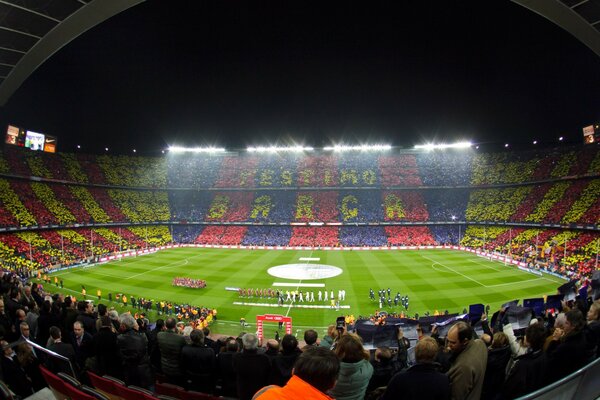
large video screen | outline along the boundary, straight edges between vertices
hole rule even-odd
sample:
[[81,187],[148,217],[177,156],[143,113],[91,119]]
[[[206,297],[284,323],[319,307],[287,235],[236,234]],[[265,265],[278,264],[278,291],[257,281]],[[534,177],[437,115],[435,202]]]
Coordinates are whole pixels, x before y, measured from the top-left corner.
[[43,151],[45,139],[45,135],[43,134],[31,131],[26,131],[25,143],[25,147],[37,151]]

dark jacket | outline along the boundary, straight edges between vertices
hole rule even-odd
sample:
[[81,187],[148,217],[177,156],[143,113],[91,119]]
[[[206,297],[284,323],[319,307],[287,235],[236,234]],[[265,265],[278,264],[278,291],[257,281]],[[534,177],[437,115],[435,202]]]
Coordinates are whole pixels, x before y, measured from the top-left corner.
[[239,353],[232,351],[218,353],[217,360],[217,370],[218,376],[217,381],[221,388],[220,395],[228,397],[237,397],[237,385],[236,374],[233,368],[233,357]]
[[565,336],[562,341],[552,341],[547,349],[548,363],[548,367],[546,377],[546,384],[552,383],[566,376],[584,366],[591,361],[592,355],[587,340],[586,336],[582,330]]
[[109,375],[117,378],[122,379],[122,370],[120,352],[119,346],[117,342],[117,334],[112,331],[110,327],[101,327],[97,334],[93,337],[93,345],[97,363],[97,372],[100,376],[105,375]]
[[[73,347],[70,343],[65,343],[61,341],[60,342],[56,342],[48,346],[48,350],[52,351],[60,355],[69,359],[76,375],[78,375],[79,371],[78,364],[76,360],[76,356],[75,351]],[[57,375],[60,372],[68,373],[70,375],[72,374],[71,370],[66,362],[49,356],[46,360],[46,365],[49,370]]]
[[147,350],[147,337],[133,330],[129,330],[117,336],[117,342],[122,363],[125,382],[129,385],[134,385],[146,388],[151,387],[154,383],[154,375],[151,367]]
[[537,351],[531,351],[515,358],[513,366],[507,373],[505,382],[502,384],[500,392],[503,399],[512,399],[523,396],[539,389],[544,386],[547,358],[541,349]]
[[164,374],[170,377],[181,377],[182,375],[180,364],[181,351],[186,344],[185,338],[173,331],[162,331],[157,334],[157,339],[161,355],[161,367]]
[[417,364],[411,367],[407,370],[394,375],[389,383],[385,392],[380,400],[391,400],[400,398],[408,400],[412,399],[419,400],[425,399],[432,400],[446,400],[450,399],[451,394],[449,377],[439,371],[439,364],[435,363],[429,363],[425,364]]
[[264,354],[245,350],[243,352],[235,354],[233,358],[233,368],[236,374],[237,382],[237,393],[240,400],[248,400],[252,398],[257,391],[268,384],[270,373],[271,365],[269,357]]
[[213,349],[205,345],[196,345],[192,344],[183,347],[181,355],[181,365],[187,384],[187,390],[192,390],[207,393],[213,393],[215,387],[216,373],[216,357]]
[[86,360],[94,355],[93,348],[93,337],[89,333],[84,331],[83,334],[80,345],[77,344],[77,339],[73,331],[70,335],[71,343],[75,352],[78,365],[80,369],[84,369]]
[[484,380],[481,399],[494,399],[499,393],[505,379],[505,373],[507,365],[511,357],[511,349],[509,345],[503,346],[505,347],[490,349],[488,351],[488,358]]
[[289,353],[279,353],[276,357],[272,358],[271,383],[280,386],[284,386],[291,377],[293,367],[297,359],[302,353],[301,349],[296,348],[293,352]]

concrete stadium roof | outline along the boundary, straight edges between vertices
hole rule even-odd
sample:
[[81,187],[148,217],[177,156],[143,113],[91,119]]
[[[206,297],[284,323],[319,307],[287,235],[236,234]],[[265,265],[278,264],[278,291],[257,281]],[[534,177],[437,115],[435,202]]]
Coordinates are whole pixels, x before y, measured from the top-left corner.
[[[146,0],[0,0],[0,106],[5,105],[9,98],[36,69],[56,52],[83,33],[111,17]],[[543,16],[570,33],[593,51],[600,56],[600,0],[511,0],[515,3]]]

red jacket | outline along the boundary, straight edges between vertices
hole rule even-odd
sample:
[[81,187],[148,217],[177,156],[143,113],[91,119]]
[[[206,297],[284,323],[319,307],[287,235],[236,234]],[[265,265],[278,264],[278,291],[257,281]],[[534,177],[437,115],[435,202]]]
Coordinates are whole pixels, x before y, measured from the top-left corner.
[[297,376],[293,375],[285,386],[281,387],[274,385],[264,387],[255,394],[252,400],[295,400],[299,399],[308,400],[332,400],[332,398],[312,386]]

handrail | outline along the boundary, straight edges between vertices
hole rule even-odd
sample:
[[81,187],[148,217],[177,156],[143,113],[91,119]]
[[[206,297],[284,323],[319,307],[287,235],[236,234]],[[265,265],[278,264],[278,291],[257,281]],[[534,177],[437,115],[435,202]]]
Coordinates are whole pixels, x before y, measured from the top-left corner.
[[[519,400],[542,400],[546,399],[561,400],[568,400],[572,399],[583,400],[596,400],[600,395],[600,379],[596,378],[600,375],[600,358],[596,358],[594,361],[565,377],[551,384],[536,391],[516,399]],[[573,388],[566,387],[572,382],[574,382]]]

